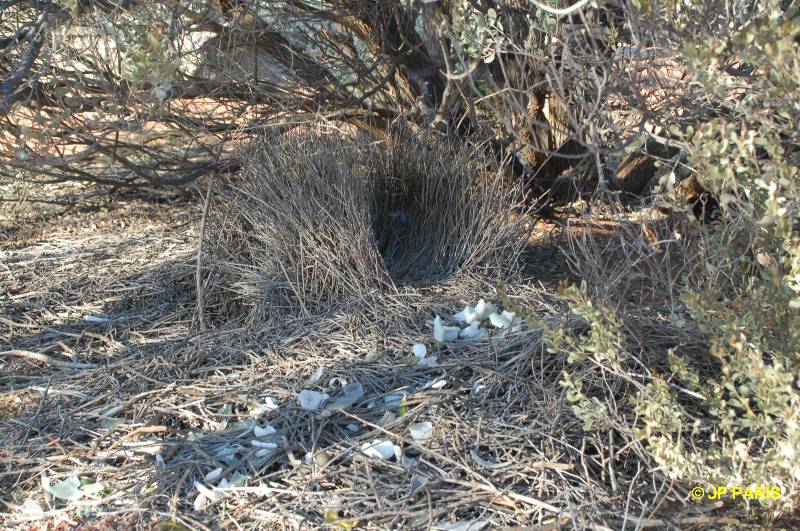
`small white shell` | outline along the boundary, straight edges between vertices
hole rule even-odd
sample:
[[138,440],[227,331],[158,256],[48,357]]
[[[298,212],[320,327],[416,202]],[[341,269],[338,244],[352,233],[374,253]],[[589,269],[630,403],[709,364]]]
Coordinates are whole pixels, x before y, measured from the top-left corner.
[[480,321],[474,321],[467,327],[460,331],[460,337],[465,340],[473,340],[483,338],[486,334],[486,330],[480,326]]
[[257,437],[263,437],[275,434],[278,431],[270,425],[266,425],[265,427],[257,426],[253,427],[254,435]]
[[267,442],[256,440],[252,440],[251,443],[254,446],[258,448],[264,448],[266,449],[273,450],[277,449],[278,445],[275,443],[271,442]]
[[468,305],[465,309],[465,314],[466,322],[469,323],[475,322],[480,320],[474,308]]
[[505,310],[501,312],[501,316],[509,321],[513,322],[516,316],[516,312],[505,311]]
[[302,409],[309,411],[316,411],[321,407],[322,403],[331,397],[326,393],[321,393],[309,390],[302,390],[298,396],[298,401]]
[[434,340],[440,343],[456,340],[459,337],[460,329],[459,327],[444,326],[439,315],[434,320]]
[[489,314],[489,320],[492,325],[497,328],[504,329],[509,327],[512,321],[508,319],[501,315],[496,313]]
[[434,340],[440,343],[444,342],[444,328],[440,317],[436,316],[433,323],[433,332]]
[[427,349],[425,345],[420,343],[413,344],[412,351],[413,355],[418,358],[421,359],[425,357],[427,353]]
[[475,308],[475,314],[477,320],[483,320],[496,311],[495,305],[491,302],[487,303],[484,299],[480,299]]
[[362,453],[367,456],[383,460],[396,456],[398,451],[401,450],[395,444],[387,440],[379,441],[367,442],[362,445]]
[[413,424],[409,426],[409,431],[413,439],[417,441],[425,440],[430,439],[433,435],[433,426],[431,422],[426,421]]
[[212,488],[207,487],[199,482],[195,481],[194,484],[195,488],[210,501],[214,502],[218,501],[224,497],[223,495]]
[[203,479],[207,482],[212,482],[221,477],[222,475],[223,469],[224,468],[220,467],[213,470],[207,474]]
[[467,322],[466,315],[466,309],[452,315],[452,319],[457,322],[463,322],[461,323]]
[[443,388],[447,383],[447,381],[443,379],[444,380],[439,380],[431,384],[431,389],[435,389],[437,390]]
[[203,512],[207,505],[209,500],[200,492],[195,499],[193,503],[193,507],[196,512]]

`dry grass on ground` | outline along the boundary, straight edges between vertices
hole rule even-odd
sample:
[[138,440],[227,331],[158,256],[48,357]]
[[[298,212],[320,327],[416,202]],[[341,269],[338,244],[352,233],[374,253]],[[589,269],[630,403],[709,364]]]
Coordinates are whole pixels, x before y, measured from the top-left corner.
[[[0,527],[38,529],[315,528],[446,528],[456,523],[472,522],[472,528],[506,526],[634,528],[736,523],[726,519],[706,519],[701,508],[682,509],[686,494],[680,487],[657,482],[611,435],[584,434],[558,383],[564,361],[543,349],[540,327],[526,330],[505,340],[435,346],[425,321],[438,314],[446,316],[481,297],[492,298],[496,285],[479,276],[467,275],[422,288],[407,288],[393,296],[392,304],[365,312],[363,308],[332,307],[330,311],[249,328],[233,323],[199,331],[195,302],[195,265],[202,207],[193,203],[95,198],[66,213],[16,210],[3,235],[0,275],[0,349],[43,353],[59,367],[18,355],[0,355]],[[553,227],[543,227],[528,255],[528,273],[509,294],[545,324],[567,319],[552,295],[553,284],[567,273],[547,247]],[[337,395],[343,383],[362,382],[366,395],[346,411],[327,416],[300,410],[296,394],[306,388]],[[43,475],[55,483],[71,476],[103,486],[103,490],[68,505],[42,491]],[[403,448],[405,461],[367,459],[361,452],[362,443],[388,439]],[[250,424],[275,427],[278,449],[265,457]],[[411,344],[424,341],[440,365],[423,369],[412,364]],[[435,428],[432,440],[412,440],[408,425],[429,420]],[[230,483],[199,509],[197,482],[212,488],[224,478]],[[278,402],[278,410],[257,409],[269,397]],[[220,467],[217,479],[204,479]]]

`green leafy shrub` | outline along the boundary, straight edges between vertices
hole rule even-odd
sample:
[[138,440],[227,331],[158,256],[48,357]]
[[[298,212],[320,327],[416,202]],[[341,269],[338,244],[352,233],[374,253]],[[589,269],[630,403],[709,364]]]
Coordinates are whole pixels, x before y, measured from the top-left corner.
[[[684,164],[720,204],[715,221],[707,224],[686,215],[682,220],[685,237],[677,249],[686,267],[671,276],[679,290],[680,305],[670,309],[671,318],[706,351],[688,347],[673,327],[661,325],[660,334],[675,332],[671,347],[631,332],[643,328],[641,313],[612,305],[608,289],[587,285],[561,292],[570,310],[587,322],[589,332],[550,331],[549,349],[566,355],[574,370],[589,367],[598,380],[580,381],[566,373],[563,382],[574,411],[587,430],[606,429],[620,419],[631,442],[646,451],[666,477],[707,485],[778,485],[782,491],[778,506],[788,510],[795,502],[800,484],[800,263],[798,155],[800,146],[800,18],[795,7],[786,11],[778,1],[761,3],[762,15],[725,37],[687,42],[683,54],[692,85],[700,90],[708,107],[717,109],[712,118],[692,125],[674,125],[669,132],[681,145]],[[637,389],[624,412],[609,408],[619,397],[608,384],[608,378],[631,383]]]

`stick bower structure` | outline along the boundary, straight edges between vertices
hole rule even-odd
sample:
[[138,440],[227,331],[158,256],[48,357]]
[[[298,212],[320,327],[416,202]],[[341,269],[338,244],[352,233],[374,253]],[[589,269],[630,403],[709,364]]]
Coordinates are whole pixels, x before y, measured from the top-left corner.
[[315,313],[337,303],[355,300],[376,301],[403,288],[429,286],[465,274],[481,272],[498,278],[511,271],[526,241],[514,214],[518,191],[504,183],[496,164],[483,154],[460,148],[435,137],[418,138],[407,129],[399,128],[385,142],[315,133],[271,134],[241,150],[244,177],[224,179],[215,189],[206,232],[209,270],[227,294],[215,298],[227,314],[242,312],[255,323],[275,314]]

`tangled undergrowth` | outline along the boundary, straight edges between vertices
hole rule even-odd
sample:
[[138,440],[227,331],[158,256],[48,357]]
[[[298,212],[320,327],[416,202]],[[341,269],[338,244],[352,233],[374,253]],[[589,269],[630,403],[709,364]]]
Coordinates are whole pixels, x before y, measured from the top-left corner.
[[[564,354],[571,366],[563,379],[575,412],[589,431],[614,429],[638,452],[649,455],[666,477],[707,488],[736,485],[744,492],[743,503],[762,507],[774,519],[796,514],[800,497],[800,255],[800,177],[798,124],[800,119],[800,20],[796,8],[785,14],[778,2],[769,2],[757,18],[721,39],[699,37],[684,47],[690,84],[718,113],[697,124],[672,123],[669,132],[680,152],[663,168],[659,200],[671,206],[672,216],[662,220],[645,219],[641,229],[623,235],[623,258],[612,266],[598,268],[602,247],[590,239],[572,240],[571,264],[586,282],[561,292],[571,311],[586,323],[590,332],[580,335],[555,329],[548,341],[551,352]],[[669,197],[681,177],[696,179],[718,202],[712,215],[699,219]],[[632,281],[644,280],[638,301],[627,297]],[[743,77],[730,68],[743,60],[750,75]],[[577,376],[570,371],[590,368]],[[653,314],[662,322],[652,323]]]

